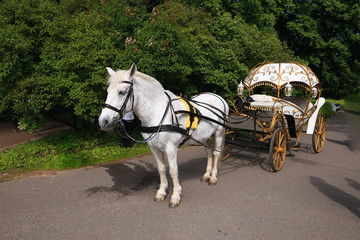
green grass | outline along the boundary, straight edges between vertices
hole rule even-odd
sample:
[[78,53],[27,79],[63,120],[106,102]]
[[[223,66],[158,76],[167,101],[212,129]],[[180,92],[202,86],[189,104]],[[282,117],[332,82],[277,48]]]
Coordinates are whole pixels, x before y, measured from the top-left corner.
[[360,93],[356,94],[358,95],[352,94],[354,95],[349,95],[344,98],[344,108],[351,111],[358,112],[360,111]]
[[[150,151],[147,144],[135,144],[129,149],[121,147],[122,141],[121,137],[114,133],[110,134],[98,131],[82,132],[77,132],[70,129],[42,139],[21,144],[0,154],[0,180],[6,178],[10,178],[13,173],[19,173],[35,170],[58,170],[69,169],[93,165],[146,154]],[[141,138],[138,133],[137,139]]]
[[350,124],[351,129],[352,127],[352,133],[354,136],[358,136],[360,133],[360,93],[356,94],[355,96],[355,94],[351,95],[345,97],[344,102],[344,110],[348,113],[348,117]]

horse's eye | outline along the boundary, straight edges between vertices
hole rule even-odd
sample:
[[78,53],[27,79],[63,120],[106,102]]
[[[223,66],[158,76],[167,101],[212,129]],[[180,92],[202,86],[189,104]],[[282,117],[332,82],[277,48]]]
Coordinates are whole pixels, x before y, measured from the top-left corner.
[[127,92],[125,91],[121,91],[121,89],[118,93],[119,95],[123,95]]

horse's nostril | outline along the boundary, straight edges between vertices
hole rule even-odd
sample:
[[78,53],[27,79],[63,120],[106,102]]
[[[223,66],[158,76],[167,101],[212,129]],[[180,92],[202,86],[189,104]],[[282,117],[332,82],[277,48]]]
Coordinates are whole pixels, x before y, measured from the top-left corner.
[[99,124],[101,128],[103,128],[107,127],[109,123],[108,119],[105,118],[101,119],[100,117],[99,122]]

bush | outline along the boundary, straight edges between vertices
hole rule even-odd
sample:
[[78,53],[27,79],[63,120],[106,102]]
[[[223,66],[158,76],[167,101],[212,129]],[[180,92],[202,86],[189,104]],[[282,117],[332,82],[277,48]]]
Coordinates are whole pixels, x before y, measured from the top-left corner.
[[334,112],[332,107],[330,103],[326,101],[322,107],[320,108],[319,113],[319,114],[323,114],[325,118],[329,118],[336,113]]

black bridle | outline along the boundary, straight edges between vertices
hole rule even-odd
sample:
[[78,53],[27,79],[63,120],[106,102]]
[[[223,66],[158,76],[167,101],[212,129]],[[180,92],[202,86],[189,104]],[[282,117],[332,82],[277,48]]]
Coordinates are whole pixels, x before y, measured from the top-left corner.
[[104,105],[103,103],[103,108],[108,108],[120,114],[120,119],[124,118],[123,117],[123,112],[125,109],[128,102],[131,97],[133,98],[132,107],[132,112],[134,105],[134,98],[132,92],[133,94],[133,81],[121,81],[121,83],[125,83],[130,84],[130,89],[129,87],[128,93],[124,102],[120,109],[117,108],[111,105],[105,103]]

